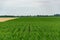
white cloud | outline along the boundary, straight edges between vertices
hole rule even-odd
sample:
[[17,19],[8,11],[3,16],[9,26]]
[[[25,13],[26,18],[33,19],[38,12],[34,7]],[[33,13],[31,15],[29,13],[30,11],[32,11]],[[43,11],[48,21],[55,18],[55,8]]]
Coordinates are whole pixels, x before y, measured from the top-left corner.
[[[3,14],[1,13],[6,14],[13,14],[17,15],[15,14],[20,15],[18,14],[23,15],[24,15],[27,14],[25,15],[33,14],[31,15],[36,14],[34,15],[39,14],[49,14],[60,13],[60,0],[0,0],[0,13]],[[19,10],[19,11],[18,12],[18,10]]]
[[17,6],[22,7],[35,7],[41,5],[39,4],[33,0],[4,0],[6,1],[2,1],[3,6],[9,7],[13,7]]

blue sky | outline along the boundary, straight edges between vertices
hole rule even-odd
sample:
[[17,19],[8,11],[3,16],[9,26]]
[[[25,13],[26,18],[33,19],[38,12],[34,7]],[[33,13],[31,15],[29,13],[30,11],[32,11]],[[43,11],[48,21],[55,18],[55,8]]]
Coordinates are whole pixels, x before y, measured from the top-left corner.
[[0,0],[0,15],[48,15],[57,14],[58,13],[59,15],[60,11],[60,0]]

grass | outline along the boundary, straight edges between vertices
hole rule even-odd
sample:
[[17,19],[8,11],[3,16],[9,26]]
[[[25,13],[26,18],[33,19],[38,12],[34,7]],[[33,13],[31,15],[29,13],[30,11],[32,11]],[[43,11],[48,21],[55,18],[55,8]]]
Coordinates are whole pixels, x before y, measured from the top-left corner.
[[0,25],[0,40],[60,40],[60,18],[54,17],[23,17],[19,18],[12,20],[4,22],[1,22]]

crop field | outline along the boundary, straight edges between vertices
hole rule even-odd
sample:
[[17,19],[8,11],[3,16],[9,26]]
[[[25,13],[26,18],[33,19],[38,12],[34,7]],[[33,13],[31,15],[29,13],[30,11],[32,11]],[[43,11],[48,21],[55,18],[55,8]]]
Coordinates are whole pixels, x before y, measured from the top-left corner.
[[3,22],[14,19],[16,18],[0,18],[0,22]]
[[3,22],[0,22],[0,40],[60,40],[60,18],[58,17],[21,17],[11,20]]

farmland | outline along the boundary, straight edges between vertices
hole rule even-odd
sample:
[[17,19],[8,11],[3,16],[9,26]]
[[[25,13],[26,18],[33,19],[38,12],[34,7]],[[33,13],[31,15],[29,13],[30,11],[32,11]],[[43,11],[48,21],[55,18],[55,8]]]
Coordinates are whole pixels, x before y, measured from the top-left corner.
[[20,17],[18,18],[4,22],[0,22],[0,40],[60,40],[60,17]]
[[0,18],[0,22],[3,22],[14,19],[16,18]]

